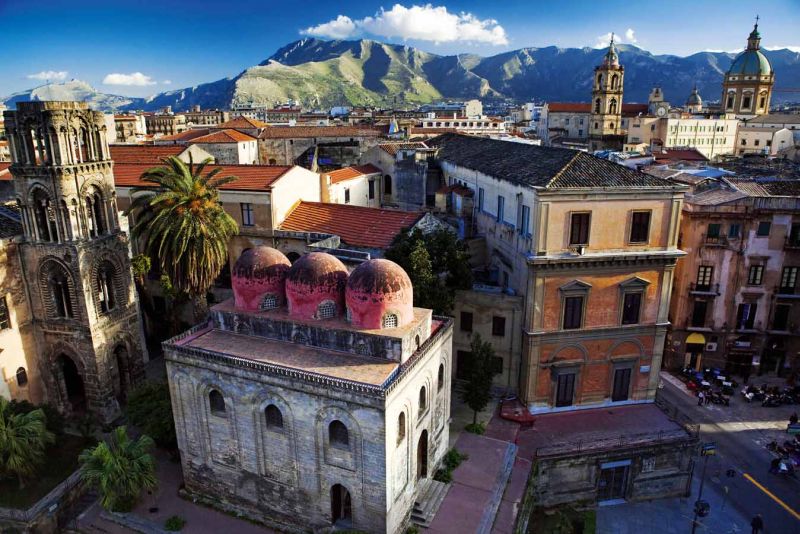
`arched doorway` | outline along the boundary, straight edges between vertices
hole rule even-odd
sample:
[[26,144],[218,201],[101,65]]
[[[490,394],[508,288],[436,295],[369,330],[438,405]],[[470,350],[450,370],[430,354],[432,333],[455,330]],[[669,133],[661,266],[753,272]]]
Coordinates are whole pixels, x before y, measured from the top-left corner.
[[86,410],[86,401],[85,390],[83,380],[75,363],[69,356],[62,354],[58,359],[64,382],[64,390],[66,394],[66,400],[69,404],[72,412],[82,412]]
[[350,493],[344,486],[337,484],[331,488],[331,497],[332,523],[337,526],[348,527],[352,525],[352,506]]
[[428,434],[427,430],[423,430],[423,431],[418,442],[417,451],[417,480],[428,477]]
[[124,404],[127,397],[129,386],[129,356],[127,348],[121,344],[114,348],[112,362],[111,375],[112,385],[115,397],[120,404]]

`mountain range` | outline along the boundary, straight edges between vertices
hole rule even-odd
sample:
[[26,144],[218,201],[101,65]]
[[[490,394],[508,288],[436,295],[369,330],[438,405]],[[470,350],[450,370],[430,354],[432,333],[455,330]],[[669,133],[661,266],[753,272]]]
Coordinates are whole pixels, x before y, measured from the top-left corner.
[[[589,101],[593,68],[601,62],[606,50],[589,48],[524,48],[487,57],[470,54],[441,56],[407,46],[383,43],[371,40],[323,40],[308,38],[285,45],[260,64],[247,69],[235,76],[187,88],[160,93],[148,98],[137,98],[101,93],[79,80],[50,84],[14,94],[3,100],[10,108],[20,101],[35,99],[64,99],[85,100],[101,110],[155,110],[169,105],[177,112],[198,104],[204,108],[227,108],[239,104],[270,104],[296,99],[306,108],[325,108],[341,105],[413,105],[448,99],[508,99],[516,101],[553,101],[576,102]],[[695,83],[702,97],[710,101],[719,100],[722,77],[737,54],[722,52],[701,52],[685,57],[652,54],[632,45],[619,45],[620,62],[625,68],[625,102],[646,102],[650,88],[659,84],[669,102],[682,105]],[[773,103],[800,99],[800,92],[781,90],[800,87],[800,53],[785,49],[764,51],[777,75]]]

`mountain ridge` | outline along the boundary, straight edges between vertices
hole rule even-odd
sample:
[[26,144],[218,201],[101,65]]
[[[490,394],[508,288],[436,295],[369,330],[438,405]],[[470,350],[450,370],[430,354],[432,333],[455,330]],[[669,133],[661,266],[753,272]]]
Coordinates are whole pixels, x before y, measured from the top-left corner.
[[[409,46],[370,40],[327,40],[304,38],[284,45],[263,61],[230,77],[141,98],[101,93],[79,80],[41,86],[3,99],[10,108],[19,101],[71,96],[88,101],[100,109],[115,111],[142,109],[148,111],[170,106],[178,112],[196,105],[206,108],[227,108],[239,104],[273,104],[296,99],[308,108],[324,108],[340,105],[416,105],[449,98],[509,99],[515,101],[589,101],[593,68],[601,62],[606,49],[546,47],[528,47],[484,57],[473,54],[438,55]],[[702,97],[710,101],[718,100],[723,75],[737,54],[725,52],[698,52],[688,56],[656,55],[635,46],[619,45],[620,60],[625,69],[625,101],[644,103],[651,88],[658,84],[674,105],[681,105],[696,83]],[[800,53],[782,50],[763,50],[776,72],[775,104],[791,97],[780,89],[800,86]]]

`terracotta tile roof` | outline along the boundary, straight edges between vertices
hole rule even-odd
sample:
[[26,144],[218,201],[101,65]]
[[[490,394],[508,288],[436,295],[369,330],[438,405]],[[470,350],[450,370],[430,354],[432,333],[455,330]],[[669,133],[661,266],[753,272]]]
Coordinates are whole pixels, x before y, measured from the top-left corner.
[[394,239],[401,231],[411,228],[424,214],[420,212],[415,212],[363,207],[341,204],[320,203],[300,201],[280,225],[281,230],[328,233],[338,235],[346,245],[368,248],[388,248]]
[[244,133],[231,129],[227,129],[225,130],[217,131],[214,133],[192,139],[189,143],[191,144],[198,143],[235,143],[247,141],[256,141],[256,138]]
[[[547,104],[549,112],[562,112],[585,113],[591,113],[591,103],[587,102],[575,103],[552,102]],[[622,115],[628,115],[630,114],[635,115],[639,113],[647,113],[648,109],[648,104],[622,103]]]
[[648,114],[649,108],[647,104],[628,104],[622,103],[622,116],[636,116],[640,114],[644,115]]
[[259,136],[260,139],[281,138],[318,138],[341,137],[379,137],[383,132],[379,129],[367,127],[341,126],[271,126],[264,129]]
[[172,141],[178,143],[185,143],[195,138],[207,135],[210,133],[210,129],[206,128],[193,128],[179,133],[161,137],[157,140],[161,142],[166,141]]
[[14,178],[8,170],[11,164],[10,162],[0,162],[0,181],[10,181]]
[[261,121],[242,116],[238,116],[218,125],[213,126],[216,129],[255,129],[268,127],[268,124]]
[[412,127],[409,131],[410,134],[422,134],[420,135],[431,134],[454,133],[458,132],[458,129],[454,128],[432,127],[428,128],[420,127]]
[[729,182],[740,191],[750,196],[757,197],[795,197],[800,196],[800,181],[791,179],[769,178],[759,177],[757,178],[728,178]]
[[110,145],[111,159],[116,163],[160,164],[162,159],[171,156],[176,156],[185,150],[185,147],[177,145]]
[[399,150],[407,150],[428,149],[427,145],[423,142],[408,142],[404,143],[387,143],[378,145],[380,148],[382,150],[393,156],[396,155]]
[[134,121],[136,120],[136,116],[132,115],[114,115],[114,120],[119,120]]
[[652,153],[657,162],[664,161],[698,161],[705,162],[710,161],[702,153],[695,149],[675,149],[668,148]]
[[347,167],[333,171],[322,173],[330,177],[332,185],[338,183],[352,179],[361,176],[383,172],[380,169],[371,164],[366,164],[366,165]]
[[[216,168],[222,168],[221,176],[237,176],[237,180],[221,187],[221,190],[244,191],[270,191],[271,185],[293,167],[289,166],[241,165],[209,165],[205,168],[206,172]],[[115,186],[120,187],[133,187],[150,185],[141,181],[141,176],[145,171],[159,165],[147,164],[116,164],[114,168]]]
[[452,184],[452,185],[440,187],[435,193],[440,193],[444,194],[452,192],[464,197],[474,197],[474,192],[470,188],[463,186],[459,184]]

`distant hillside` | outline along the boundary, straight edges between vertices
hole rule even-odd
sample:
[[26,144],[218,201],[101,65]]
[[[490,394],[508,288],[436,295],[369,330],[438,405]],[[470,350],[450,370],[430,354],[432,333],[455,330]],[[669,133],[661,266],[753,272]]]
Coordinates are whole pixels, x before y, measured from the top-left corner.
[[[76,81],[41,87],[9,97],[7,104],[26,99],[49,99],[62,94],[91,102],[100,109],[139,109],[154,110],[170,104],[176,112],[198,104],[205,108],[227,108],[234,104],[271,104],[293,99],[310,108],[325,108],[337,105],[418,104],[449,98],[506,98],[518,101],[588,101],[593,68],[602,61],[605,50],[588,48],[525,48],[488,57],[472,55],[440,56],[406,46],[382,43],[370,40],[330,41],[308,38],[288,44],[258,65],[249,68],[234,77],[163,93],[144,99],[98,93],[87,84]],[[625,101],[645,102],[651,87],[659,84],[672,104],[682,104],[696,82],[702,98],[711,101],[719,99],[723,74],[736,54],[703,52],[686,57],[655,55],[634,46],[620,45],[620,61],[625,67]],[[800,87],[800,53],[783,50],[764,51],[776,72],[775,103],[800,96],[779,89]]]
[[145,99],[100,93],[86,82],[78,80],[73,80],[66,82],[46,84],[27,91],[16,93],[4,99],[4,104],[13,109],[17,102],[36,100],[72,100],[89,102],[94,109],[106,111],[113,111],[128,108],[142,108],[145,104]]

